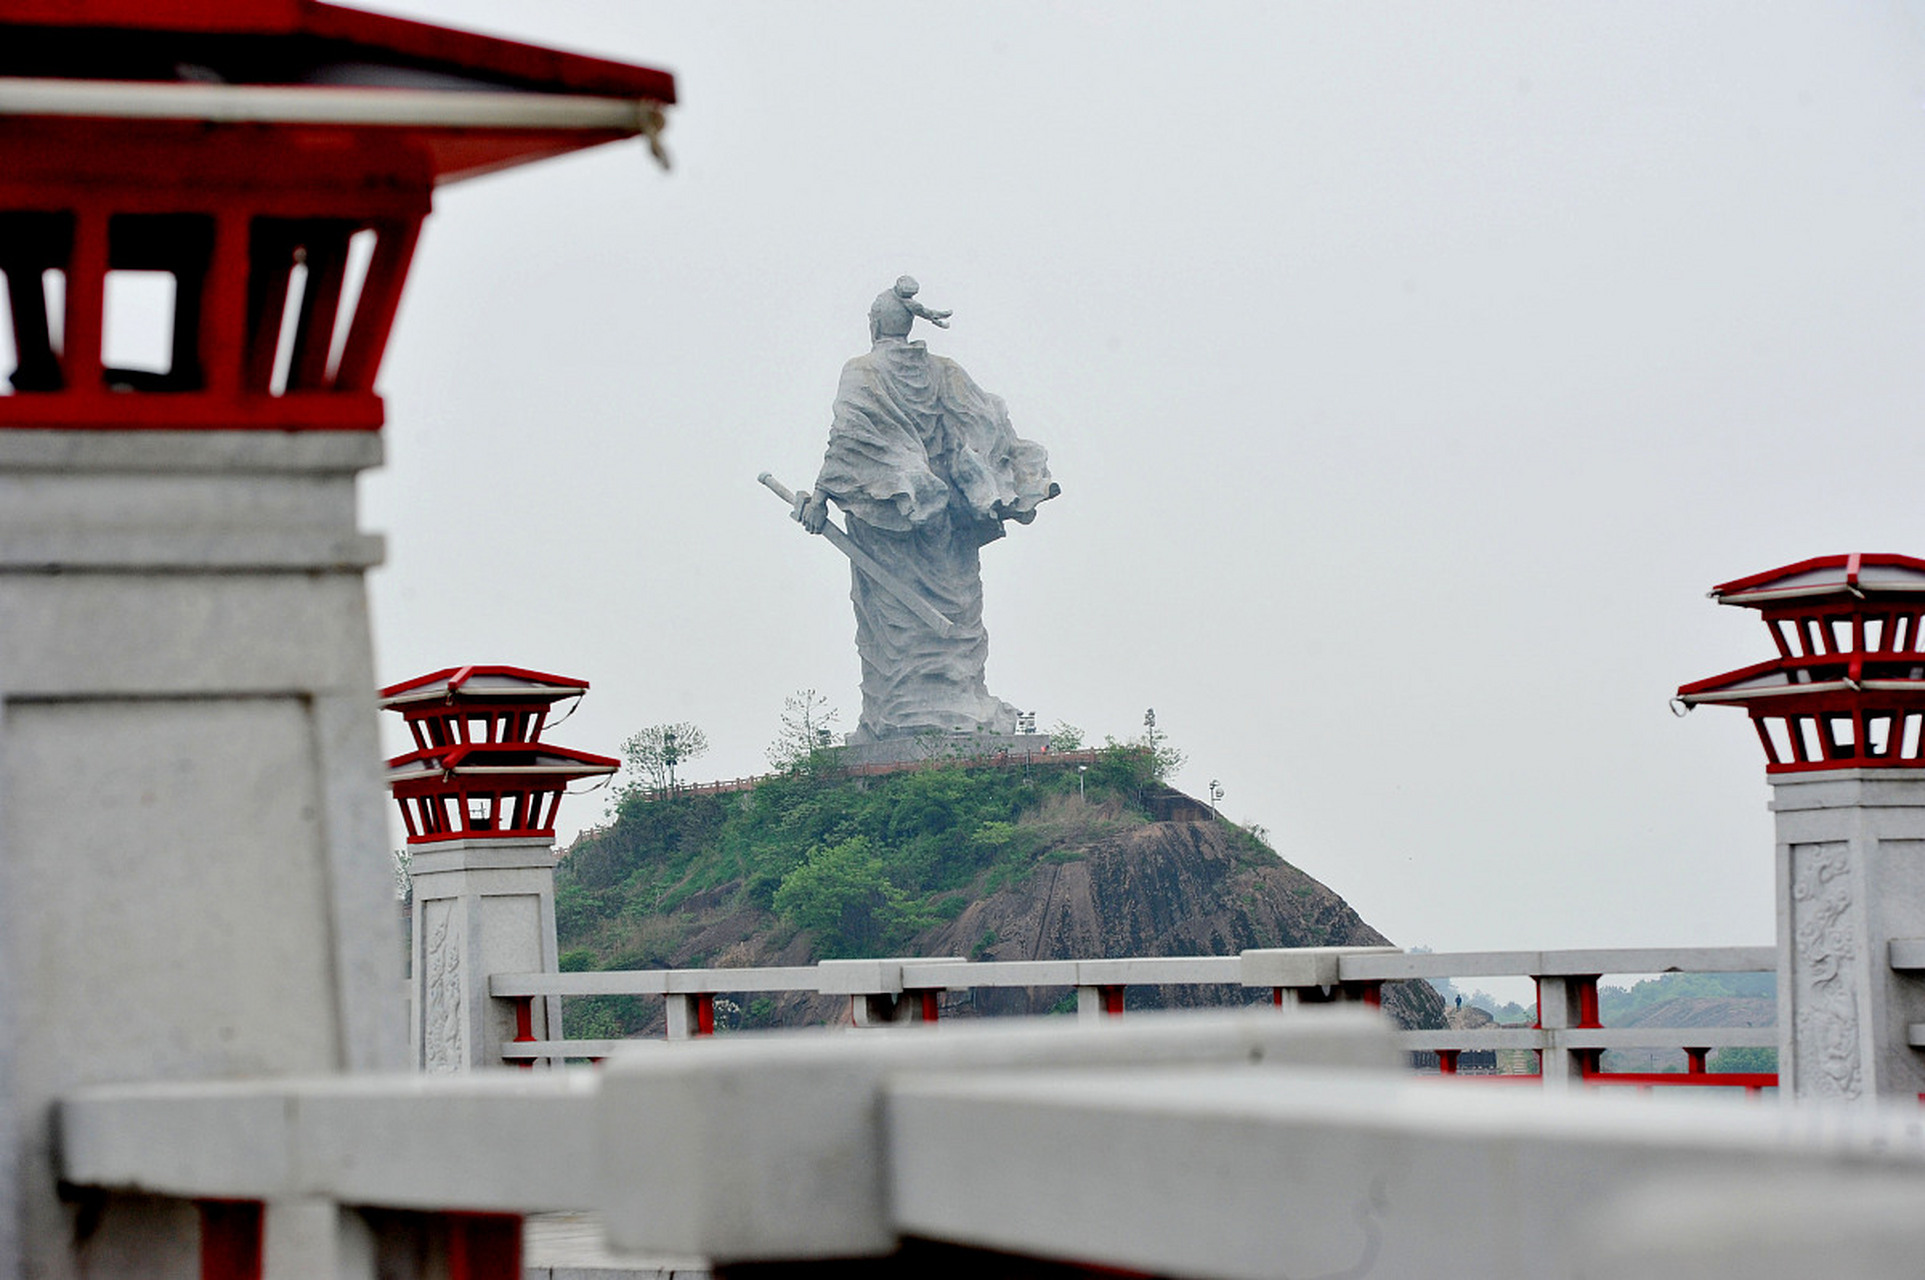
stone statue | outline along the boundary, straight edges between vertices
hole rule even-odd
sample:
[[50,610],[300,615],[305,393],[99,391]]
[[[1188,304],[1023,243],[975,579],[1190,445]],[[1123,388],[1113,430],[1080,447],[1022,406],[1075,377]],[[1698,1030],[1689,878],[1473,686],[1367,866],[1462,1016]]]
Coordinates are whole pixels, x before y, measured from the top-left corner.
[[864,705],[854,741],[867,742],[937,732],[1017,733],[1017,709],[987,692],[984,676],[988,644],[983,624],[979,548],[1004,535],[1006,522],[1030,523],[1039,504],[1060,492],[1048,471],[1046,449],[1014,434],[1003,400],[985,392],[956,364],[907,339],[916,317],[945,328],[950,312],[930,310],[917,301],[918,283],[906,275],[877,297],[869,312],[872,351],[847,362],[840,378],[825,459],[812,492],[794,497],[795,515],[809,532],[843,535],[830,519],[828,503],[833,501],[847,517],[846,535],[833,538],[850,554]]
[[951,311],[932,311],[914,299],[920,285],[912,277],[904,275],[898,278],[892,289],[878,295],[871,307],[869,315],[872,345],[886,337],[906,342],[915,318],[920,317],[942,328],[946,328]]

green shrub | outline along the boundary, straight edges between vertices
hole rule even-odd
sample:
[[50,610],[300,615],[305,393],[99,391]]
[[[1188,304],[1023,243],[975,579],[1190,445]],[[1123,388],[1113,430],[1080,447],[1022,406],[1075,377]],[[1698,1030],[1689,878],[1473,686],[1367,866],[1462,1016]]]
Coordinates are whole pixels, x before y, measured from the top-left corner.
[[775,911],[798,926],[814,933],[819,955],[831,958],[886,954],[933,921],[929,914],[920,910],[907,893],[890,883],[882,860],[865,837],[858,836],[835,845],[815,848],[782,882],[772,899]]

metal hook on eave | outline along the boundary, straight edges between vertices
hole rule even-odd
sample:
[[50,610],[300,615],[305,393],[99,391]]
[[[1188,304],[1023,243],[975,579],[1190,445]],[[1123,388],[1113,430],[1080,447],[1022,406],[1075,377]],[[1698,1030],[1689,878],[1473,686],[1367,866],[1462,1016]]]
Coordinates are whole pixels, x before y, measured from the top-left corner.
[[651,155],[663,171],[669,171],[672,167],[670,158],[661,140],[661,136],[666,127],[666,117],[661,104],[653,102],[643,102],[638,105],[638,124]]

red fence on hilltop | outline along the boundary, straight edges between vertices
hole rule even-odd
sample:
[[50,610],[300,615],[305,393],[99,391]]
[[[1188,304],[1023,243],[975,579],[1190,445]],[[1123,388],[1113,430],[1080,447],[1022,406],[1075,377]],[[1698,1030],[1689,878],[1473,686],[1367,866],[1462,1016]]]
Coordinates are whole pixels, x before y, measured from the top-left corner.
[[[853,764],[836,764],[828,772],[835,777],[870,777],[942,767],[1009,767],[1094,765],[1102,758],[1103,750],[1080,749],[1075,751],[998,752],[975,755],[935,755],[925,759]],[[677,784],[672,787],[643,790],[637,793],[645,800],[651,801],[681,796],[726,794],[747,791],[781,776],[776,772],[748,777],[702,783]]]

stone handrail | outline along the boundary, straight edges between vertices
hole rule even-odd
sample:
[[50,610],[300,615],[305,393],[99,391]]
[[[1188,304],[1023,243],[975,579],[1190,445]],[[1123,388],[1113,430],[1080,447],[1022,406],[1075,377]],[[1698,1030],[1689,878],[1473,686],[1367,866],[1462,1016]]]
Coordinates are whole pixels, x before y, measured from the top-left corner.
[[[692,1038],[713,1031],[713,998],[721,993],[778,992],[847,995],[857,1026],[936,1020],[943,992],[1000,988],[1073,987],[1081,1018],[1100,1018],[1122,1012],[1122,992],[1129,985],[1230,985],[1269,990],[1276,1005],[1347,1000],[1375,1004],[1383,982],[1440,977],[1530,977],[1538,986],[1538,1025],[1397,1032],[1401,1049],[1436,1055],[1442,1071],[1454,1074],[1457,1055],[1469,1051],[1527,1051],[1537,1054],[1546,1084],[1600,1078],[1599,1057],[1604,1050],[1669,1049],[1684,1054],[1690,1069],[1666,1081],[1637,1075],[1636,1082],[1769,1086],[1771,1079],[1754,1073],[1707,1078],[1704,1056],[1717,1048],[1776,1046],[1779,1033],[1772,1027],[1603,1028],[1597,1016],[1597,982],[1602,975],[1674,972],[1755,972],[1775,969],[1775,951],[1770,947],[1646,948],[1417,953],[1381,948],[1252,949],[1237,955],[972,962],[951,957],[824,961],[812,966],[493,975],[489,994],[515,1002],[550,996],[659,995],[668,999],[670,1039]],[[537,1059],[607,1057],[621,1041],[529,1038],[504,1046],[503,1059],[525,1065]]]

